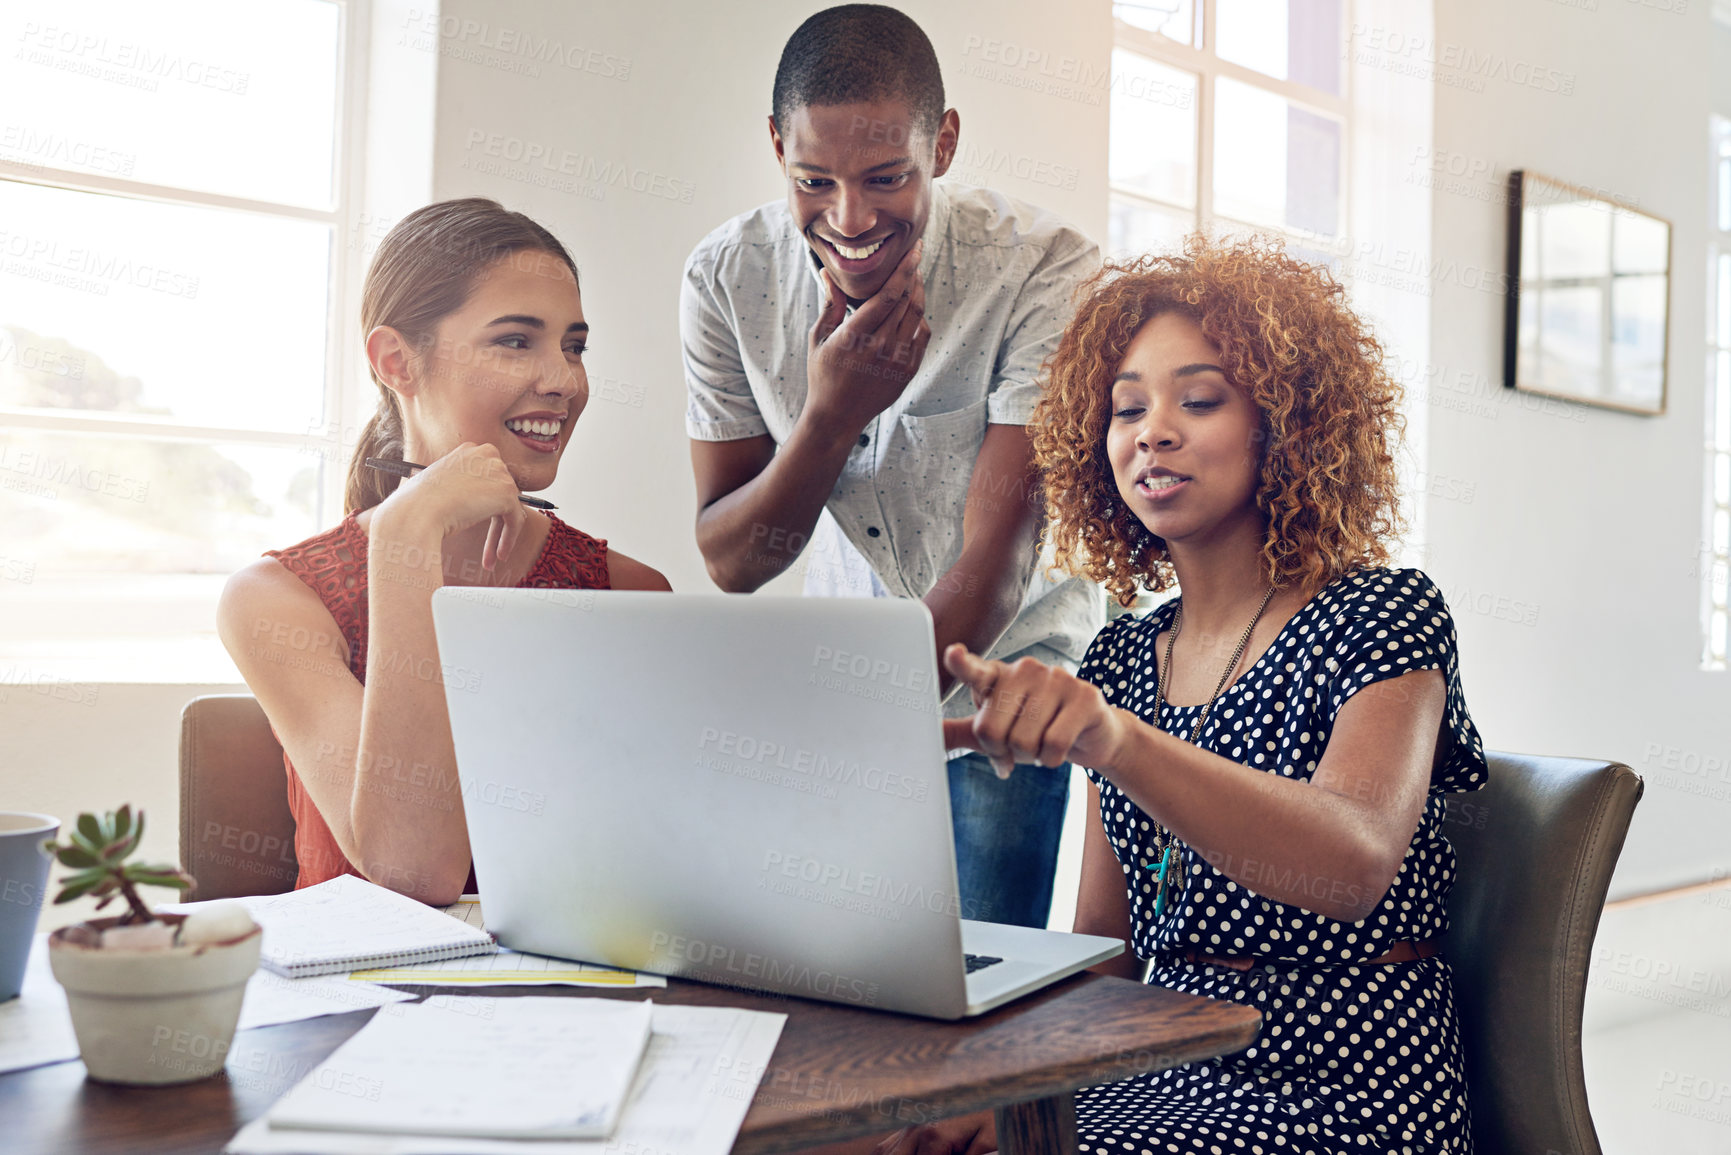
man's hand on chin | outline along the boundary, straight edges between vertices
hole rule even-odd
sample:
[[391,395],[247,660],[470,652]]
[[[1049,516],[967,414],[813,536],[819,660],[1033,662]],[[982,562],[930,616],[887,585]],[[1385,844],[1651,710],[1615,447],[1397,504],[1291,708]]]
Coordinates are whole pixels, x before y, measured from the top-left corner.
[[917,270],[924,242],[915,244],[880,291],[847,314],[847,299],[825,269],[822,274],[825,296],[823,308],[809,336],[807,365],[808,387],[806,413],[847,435],[857,434],[874,418],[895,402],[919,369],[931,334],[925,315],[925,292]]

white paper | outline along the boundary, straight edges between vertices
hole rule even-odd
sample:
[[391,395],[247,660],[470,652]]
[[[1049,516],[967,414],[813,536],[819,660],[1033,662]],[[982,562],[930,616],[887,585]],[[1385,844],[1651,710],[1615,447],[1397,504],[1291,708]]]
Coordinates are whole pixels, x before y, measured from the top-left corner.
[[79,1050],[73,1032],[64,992],[49,970],[45,934],[38,934],[32,944],[19,996],[0,1005],[0,1071],[9,1071],[78,1058]]
[[[0,1004],[0,1072],[77,1059],[79,1052],[63,989],[52,975],[47,956],[46,933],[34,941],[19,997]],[[260,970],[249,979],[237,1028],[241,1030],[368,1008],[413,999],[415,995],[339,978],[288,979]]]
[[[240,902],[264,929],[261,963],[269,969],[299,977],[309,974],[348,972],[366,965],[389,965],[398,956],[447,946],[453,955],[487,954],[497,950],[489,935],[468,926],[453,926],[434,909],[405,896],[352,875],[342,875],[314,886],[275,895],[243,897],[221,901]],[[164,911],[186,911],[201,905],[194,903],[160,907]]]
[[[618,988],[666,988],[665,977],[594,964],[520,952],[500,947],[496,953],[415,965],[356,971],[349,976],[352,980],[406,985],[479,986],[549,985]],[[464,896],[459,902],[439,909],[480,932],[485,930],[481,904],[476,896]]]
[[225,1149],[231,1155],[598,1155],[637,1152],[649,1155],[728,1155],[784,1026],[786,1015],[726,1008],[658,1005],[653,1008],[652,1035],[622,1116],[610,1140],[513,1140],[434,1138],[347,1132],[320,1132],[274,1128],[262,1117],[245,1126]]
[[[605,1138],[612,1133],[650,1036],[651,1004],[606,999],[542,997],[480,1000],[437,996],[396,1014],[376,1016],[303,1079],[267,1113],[272,1127],[507,1138]],[[456,1013],[463,1004],[484,1004],[485,1014]]]
[[364,1009],[413,1000],[416,995],[370,984],[355,983],[342,976],[320,976],[298,979],[291,979],[260,969],[250,978],[237,1029],[243,1030]]

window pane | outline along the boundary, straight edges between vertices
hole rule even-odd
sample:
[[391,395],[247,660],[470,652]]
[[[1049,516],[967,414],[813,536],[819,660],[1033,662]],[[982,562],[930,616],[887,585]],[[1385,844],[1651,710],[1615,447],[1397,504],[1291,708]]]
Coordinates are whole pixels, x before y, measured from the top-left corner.
[[1717,255],[1716,270],[1716,280],[1714,296],[1715,328],[1714,343],[1722,348],[1731,348],[1731,253]]
[[227,575],[180,574],[144,575],[89,574],[0,584],[0,699],[28,691],[15,687],[37,683],[36,693],[68,693],[55,685],[96,681],[156,683],[235,683],[242,680],[216,635],[216,608]]
[[1523,284],[1521,342],[1518,352],[1518,379],[1541,390],[1571,394],[1602,395],[1604,364],[1602,291],[1596,287],[1527,289]]
[[1261,224],[1333,236],[1339,227],[1341,123],[1303,109],[1270,92],[1222,78],[1216,82],[1214,162],[1215,213]]
[[1664,273],[1668,267],[1669,229],[1665,222],[1652,217],[1614,209],[1611,214],[1613,245],[1612,270],[1617,273]]
[[1661,400],[1665,339],[1666,278],[1662,275],[1617,277],[1612,282],[1612,373],[1616,400],[1639,406],[1657,406]]
[[1343,46],[1340,0],[1217,0],[1216,29],[1218,56],[1278,79],[1290,80],[1339,96]]
[[1524,220],[1540,219],[1540,269],[1545,280],[1604,277],[1609,271],[1611,214],[1600,204],[1577,201],[1546,204],[1541,214],[1528,209]]
[[1717,226],[1720,231],[1731,231],[1731,156],[1721,156],[1718,161],[1718,174],[1719,180],[1718,199]]
[[1715,115],[1710,118],[1710,129],[1713,137],[1712,162],[1717,186],[1714,190],[1715,218],[1718,231],[1731,231],[1731,119]]
[[1217,0],[1215,23],[1217,53],[1221,58],[1284,80],[1287,75],[1289,10],[1287,0]]
[[1114,50],[1108,169],[1110,182],[1181,206],[1193,208],[1196,202],[1196,76],[1125,51]]
[[301,432],[323,421],[330,228],[321,224],[0,181],[0,339],[18,347],[19,356],[0,359],[0,405],[150,414],[186,423]]
[[27,0],[0,8],[0,42],[8,46],[0,80],[0,157],[29,164],[97,173],[190,189],[323,208],[332,205],[341,10],[328,0],[150,0]]
[[1109,206],[1108,255],[1112,260],[1152,253],[1169,253],[1178,250],[1183,237],[1195,229],[1194,214],[1113,198]]
[[1193,0],[1134,0],[1113,5],[1114,16],[1132,26],[1158,33],[1182,44],[1200,47],[1200,31],[1197,8]]
[[[1715,354],[1715,394],[1713,439],[1715,447],[1720,451],[1731,451],[1731,352],[1721,351]],[[1727,494],[1726,498],[1731,501],[1731,494]]]
[[6,553],[32,566],[36,580],[81,573],[232,573],[265,550],[290,545],[316,532],[322,523],[320,501],[322,470],[345,467],[314,452],[264,446],[113,437],[17,430],[0,433],[0,523],[7,527]]
[[1521,245],[1520,268],[1525,280],[1528,276],[1535,281],[1544,277],[1545,271],[1541,263],[1540,237],[1543,221],[1542,217],[1523,212],[1520,240]]

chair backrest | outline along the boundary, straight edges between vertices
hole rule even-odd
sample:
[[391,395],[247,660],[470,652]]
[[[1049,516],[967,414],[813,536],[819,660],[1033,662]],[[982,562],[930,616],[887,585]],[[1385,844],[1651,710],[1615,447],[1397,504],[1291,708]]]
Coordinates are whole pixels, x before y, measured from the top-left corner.
[[199,881],[193,900],[280,893],[293,888],[299,873],[294,847],[295,822],[288,806],[283,751],[256,699],[249,695],[210,695],[192,699],[183,710],[180,749],[180,850],[183,867]]
[[1629,767],[1613,762],[1491,753],[1489,783],[1482,791],[1450,797],[1446,833],[1458,854],[1459,869],[1450,900],[1451,927],[1444,950],[1455,972],[1455,988],[1467,1065],[1475,1144],[1478,1155],[1602,1155],[1588,1106],[1582,1066],[1582,1012],[1591,951],[1609,882],[1644,783]]

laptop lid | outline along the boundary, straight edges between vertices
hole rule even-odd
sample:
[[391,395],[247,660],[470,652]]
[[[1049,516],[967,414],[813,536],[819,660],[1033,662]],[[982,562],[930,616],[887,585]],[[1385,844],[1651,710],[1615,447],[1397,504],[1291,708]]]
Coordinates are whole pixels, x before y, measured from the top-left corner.
[[948,1018],[966,1009],[954,854],[931,621],[924,603],[909,599],[813,599],[631,592],[449,588],[436,591],[432,604],[474,862],[490,929],[512,948],[715,982]]

